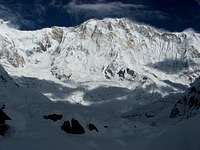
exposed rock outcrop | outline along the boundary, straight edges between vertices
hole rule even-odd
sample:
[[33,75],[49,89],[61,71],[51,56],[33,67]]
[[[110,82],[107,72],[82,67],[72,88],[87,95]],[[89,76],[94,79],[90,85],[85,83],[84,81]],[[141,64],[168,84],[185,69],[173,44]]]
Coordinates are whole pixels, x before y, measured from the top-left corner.
[[49,120],[51,120],[55,122],[62,119],[63,117],[63,115],[61,114],[52,114],[48,115],[44,115],[43,118]]
[[191,117],[196,114],[200,112],[200,78],[197,78],[191,85],[190,87],[177,102],[173,108],[170,115],[171,118],[174,118],[182,116],[183,117]]
[[79,122],[79,121],[72,118],[71,122],[69,121],[65,121],[61,127],[61,129],[67,133],[74,134],[84,134],[85,133],[85,129],[83,127]]

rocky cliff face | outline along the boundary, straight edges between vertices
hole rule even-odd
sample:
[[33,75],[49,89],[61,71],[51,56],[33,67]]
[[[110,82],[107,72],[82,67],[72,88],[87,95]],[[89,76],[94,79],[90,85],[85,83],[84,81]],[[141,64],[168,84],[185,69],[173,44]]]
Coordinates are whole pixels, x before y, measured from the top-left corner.
[[200,105],[200,78],[197,78],[191,85],[190,87],[177,102],[174,106],[174,107],[171,112],[170,117],[173,118],[180,117],[184,117],[188,118],[193,116],[199,113]]

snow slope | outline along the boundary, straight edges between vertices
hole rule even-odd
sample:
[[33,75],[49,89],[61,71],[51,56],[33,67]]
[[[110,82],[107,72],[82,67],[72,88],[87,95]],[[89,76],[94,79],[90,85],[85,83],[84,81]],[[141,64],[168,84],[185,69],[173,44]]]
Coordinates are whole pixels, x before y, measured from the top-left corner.
[[199,116],[196,117],[182,122],[175,127],[168,128],[163,134],[151,141],[153,141],[152,143],[147,146],[146,150],[156,149],[169,150],[199,150],[200,148],[200,146],[198,141],[200,134],[199,126],[199,120],[200,122]]
[[[0,137],[1,144],[0,147],[1,150],[11,150],[15,148],[20,149],[36,149],[40,150],[44,149],[48,149],[52,150],[56,148],[69,148],[73,150],[77,150],[81,148],[86,149],[93,149],[97,150],[104,149],[131,149],[134,147],[142,148],[145,141],[149,141],[148,137],[149,133],[147,131],[153,130],[151,126],[142,125],[139,124],[138,128],[129,123],[120,116],[122,109],[122,105],[124,102],[119,103],[109,102],[106,104],[99,104],[92,107],[86,107],[79,104],[74,104],[59,102],[52,102],[36,90],[22,87],[15,83],[15,82],[6,72],[1,66],[0,69],[0,77],[1,75],[0,86],[1,93],[0,103],[1,105],[5,104],[6,106],[5,112],[10,116],[12,120],[8,122],[10,129],[9,133],[4,137]],[[63,132],[60,127],[64,121],[72,118],[72,117],[79,120],[86,130],[86,134],[82,135],[71,135]],[[62,120],[55,123],[48,120],[43,120],[43,115],[50,114],[53,113],[61,113],[65,116]],[[94,123],[100,131],[99,133],[91,132],[87,130],[86,125],[91,122]],[[124,106],[128,107],[128,101]],[[105,124],[109,128],[104,128]],[[142,129],[146,129],[143,132]]]

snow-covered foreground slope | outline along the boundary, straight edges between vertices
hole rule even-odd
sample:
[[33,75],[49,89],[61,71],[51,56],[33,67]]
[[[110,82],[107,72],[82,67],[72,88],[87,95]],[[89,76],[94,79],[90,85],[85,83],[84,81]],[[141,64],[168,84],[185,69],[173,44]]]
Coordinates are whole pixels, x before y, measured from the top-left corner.
[[[13,119],[7,123],[11,126],[9,132],[6,136],[0,138],[1,143],[0,148],[2,150],[11,150],[15,148],[20,149],[47,149],[52,150],[59,147],[61,149],[66,148],[74,150],[83,149],[93,149],[97,150],[106,149],[131,149],[134,147],[138,149],[144,148],[145,144],[149,142],[149,136],[160,132],[160,129],[155,128],[150,125],[140,122],[131,122],[120,116],[123,112],[123,109],[128,108],[130,105],[128,101],[124,103],[123,101],[117,103],[115,102],[109,102],[88,107],[77,104],[73,104],[60,102],[52,102],[36,90],[32,89],[24,88],[15,83],[15,82],[5,71],[1,66],[0,69],[0,91],[1,89],[0,102],[1,105],[5,104],[6,106],[5,112]],[[79,120],[87,132],[83,135],[70,135],[61,130],[61,126],[64,121],[73,118],[75,118]],[[52,113],[59,113],[63,114],[64,118],[56,123],[49,120],[44,120],[43,115],[51,114]],[[87,123],[94,123],[99,130],[98,133],[89,131],[86,127]],[[97,94],[95,98],[99,98]],[[155,132],[151,132],[152,128]],[[108,125],[108,128],[103,127]]]
[[149,149],[160,150],[160,149],[165,150],[198,150],[200,149],[200,145],[198,139],[200,138],[200,134],[199,125],[200,121],[199,116],[195,117],[195,118],[182,122],[175,127],[168,128],[163,134],[154,139],[152,143],[148,145],[146,149],[149,150]]
[[[198,124],[199,120],[199,115],[195,118],[179,123],[180,119],[170,119],[169,114],[173,105],[169,102],[179,97],[178,95],[170,96],[158,101],[148,105],[140,105],[137,103],[134,105],[130,105],[132,100],[128,99],[116,102],[109,101],[106,103],[98,104],[90,106],[83,106],[79,104],[74,104],[59,102],[52,102],[34,89],[29,89],[21,87],[0,67],[0,88],[1,92],[0,99],[0,104],[5,104],[6,106],[5,112],[13,119],[7,123],[11,126],[9,132],[6,136],[0,138],[0,150],[24,149],[36,150],[34,149],[42,150],[46,149],[53,150],[57,148],[62,149],[67,149],[77,150],[81,149],[100,150],[104,149],[129,150],[135,149],[140,150],[152,150],[169,149],[184,150],[182,149],[198,150],[199,148],[198,140],[199,136]],[[83,135],[76,135],[68,134],[61,130],[61,126],[64,121],[73,118],[78,119],[87,132]],[[51,114],[52,113],[59,113],[64,115],[63,119],[57,122],[43,119],[43,115]],[[86,126],[89,123],[94,123],[99,131],[98,133],[89,131]],[[100,98],[97,93],[96,98]],[[99,93],[102,89],[98,89]],[[108,125],[108,128],[103,127]],[[148,95],[152,97],[153,99],[153,95]],[[124,89],[120,89],[122,92]]]
[[[131,148],[130,144],[132,140],[127,137],[133,133],[122,134],[122,129],[119,130],[120,126],[124,127],[123,126],[122,121],[118,115],[117,110],[115,114],[110,112],[114,112],[114,108],[111,110],[104,107],[95,106],[93,107],[85,107],[81,105],[77,105],[66,103],[58,102],[54,103],[52,102],[41,94],[32,89],[32,90],[25,88],[21,87],[6,73],[2,67],[0,69],[0,74],[1,78],[0,83],[0,88],[1,92],[0,99],[0,104],[5,104],[6,108],[5,112],[10,116],[12,120],[7,123],[10,125],[10,130],[8,134],[4,137],[0,137],[1,144],[0,147],[1,150],[11,150],[15,148],[20,149],[53,149],[57,148],[64,149],[62,148],[77,149],[110,149],[117,148],[122,149],[127,147]],[[60,127],[64,121],[72,118],[73,117],[79,120],[86,130],[86,135],[69,135],[62,131]],[[43,115],[50,114],[53,113],[60,113],[64,115],[64,118],[56,123],[48,120],[43,120]],[[91,132],[87,131],[86,125],[91,122],[95,123],[98,128],[100,132],[99,133]],[[104,128],[105,124],[109,128]]]
[[[11,127],[9,134],[5,137],[0,137],[0,149],[10,150],[14,148],[35,149],[54,149],[59,147],[78,150],[81,149],[117,149],[122,150],[135,149],[139,150],[156,149],[154,145],[155,141],[160,138],[163,143],[168,136],[166,133],[170,127],[179,128],[177,124],[187,118],[187,115],[180,115],[170,118],[170,114],[182,99],[185,95],[189,100],[194,94],[198,98],[198,89],[190,96],[188,92],[183,93],[194,80],[199,76],[200,38],[200,34],[190,31],[185,31],[181,33],[172,33],[166,32],[147,26],[134,23],[126,19],[110,19],[98,20],[92,19],[76,27],[67,28],[55,27],[43,29],[35,31],[22,31],[15,29],[9,27],[5,22],[1,21],[0,28],[0,64],[4,67],[0,67],[0,105],[6,104],[6,112],[13,119],[8,123]],[[73,135],[67,134],[60,128],[64,121],[72,119],[70,118],[77,118],[86,130],[86,134],[82,135]],[[64,116],[62,120],[55,122],[43,119],[43,115],[53,114],[51,113],[59,113]],[[86,127],[88,123],[94,123],[100,131],[98,133],[89,131]],[[180,111],[190,107],[189,102],[180,104]],[[169,131],[169,137],[174,135]],[[195,87],[199,85],[196,80]],[[193,135],[193,131],[187,131]],[[10,77],[6,72],[6,71],[12,76]],[[198,115],[198,110],[194,112]],[[172,145],[174,141],[169,141]]]

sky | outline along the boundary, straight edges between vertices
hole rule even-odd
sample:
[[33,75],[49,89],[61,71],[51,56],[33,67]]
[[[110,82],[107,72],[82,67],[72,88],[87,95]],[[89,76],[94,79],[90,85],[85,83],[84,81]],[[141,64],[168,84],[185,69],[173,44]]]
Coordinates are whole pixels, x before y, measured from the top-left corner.
[[171,31],[182,31],[188,28],[192,28],[199,32],[200,30],[200,0],[0,0],[0,18],[4,20],[8,21],[14,26],[22,30],[33,30],[42,28],[46,27],[57,26],[76,26],[89,19],[94,18],[102,19],[108,17],[112,18],[119,17],[117,18],[125,17],[130,19],[136,22],[147,24],[155,27],[160,28]]

